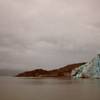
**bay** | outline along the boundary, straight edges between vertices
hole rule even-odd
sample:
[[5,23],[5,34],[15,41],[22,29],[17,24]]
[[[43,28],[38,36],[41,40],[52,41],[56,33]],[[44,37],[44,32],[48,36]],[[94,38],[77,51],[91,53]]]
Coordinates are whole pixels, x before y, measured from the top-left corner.
[[0,100],[100,100],[100,80],[98,79],[87,79],[71,80],[56,78],[26,78],[8,77],[0,77]]

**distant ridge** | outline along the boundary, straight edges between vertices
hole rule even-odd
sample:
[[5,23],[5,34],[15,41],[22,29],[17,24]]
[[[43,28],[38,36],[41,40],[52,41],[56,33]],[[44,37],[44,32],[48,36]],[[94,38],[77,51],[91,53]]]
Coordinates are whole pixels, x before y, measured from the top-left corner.
[[77,68],[82,65],[86,63],[75,63],[77,64],[73,64],[67,65],[58,69],[51,70],[37,69],[30,71],[23,72],[16,75],[16,77],[64,77],[68,78],[72,76],[71,75],[72,69],[73,71],[76,67]]
[[12,76],[16,75],[16,74],[21,72],[23,70],[11,69],[0,69],[0,76]]

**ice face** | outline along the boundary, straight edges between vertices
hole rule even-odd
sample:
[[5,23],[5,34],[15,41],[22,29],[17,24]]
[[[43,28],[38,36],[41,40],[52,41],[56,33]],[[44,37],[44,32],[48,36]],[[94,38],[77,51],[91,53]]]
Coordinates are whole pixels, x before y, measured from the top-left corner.
[[87,63],[72,71],[72,76],[75,78],[100,78],[100,54],[97,55],[97,56],[93,58],[90,62]]

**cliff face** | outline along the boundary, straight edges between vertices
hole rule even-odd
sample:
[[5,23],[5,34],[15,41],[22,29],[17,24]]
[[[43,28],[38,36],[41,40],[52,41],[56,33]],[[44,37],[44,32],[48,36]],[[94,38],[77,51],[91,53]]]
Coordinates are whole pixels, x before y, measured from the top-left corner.
[[76,68],[76,69],[72,71],[72,76],[75,78],[100,78],[100,54],[97,55],[97,56],[92,59],[92,60],[87,63],[83,65],[78,68]]
[[22,73],[20,73],[17,75],[15,76],[18,77],[69,77],[67,78],[71,77],[71,73],[73,69],[74,70],[76,68],[77,68],[82,65],[86,63],[76,63],[78,64],[74,64],[68,65],[58,69],[51,70],[47,71],[49,70],[37,69],[31,71],[27,71]]

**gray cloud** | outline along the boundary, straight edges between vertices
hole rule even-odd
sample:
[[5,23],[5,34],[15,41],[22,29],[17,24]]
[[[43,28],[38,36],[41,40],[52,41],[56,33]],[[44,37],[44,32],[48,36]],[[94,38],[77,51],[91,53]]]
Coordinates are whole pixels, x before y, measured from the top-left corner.
[[0,68],[13,68],[30,69],[39,67],[48,68],[53,68],[62,66],[71,63],[86,61],[88,60],[100,51],[100,44],[99,46],[100,38],[100,13],[99,9],[100,5],[100,1],[98,0],[74,0],[76,1],[70,0],[17,0],[6,0],[2,1],[2,0],[0,2],[0,57]]

